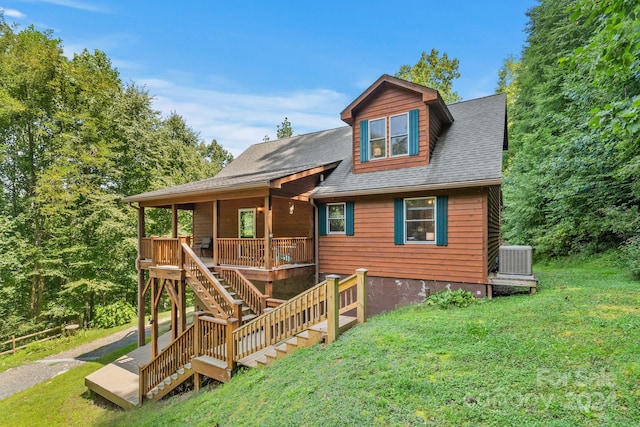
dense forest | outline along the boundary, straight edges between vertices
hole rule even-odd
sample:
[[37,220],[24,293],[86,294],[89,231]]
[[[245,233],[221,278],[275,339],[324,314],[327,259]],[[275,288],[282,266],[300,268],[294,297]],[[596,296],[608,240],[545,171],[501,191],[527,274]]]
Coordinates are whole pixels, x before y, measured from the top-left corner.
[[507,90],[509,101],[509,152],[505,161],[504,184],[503,238],[510,243],[532,244],[539,255],[558,256],[579,252],[599,252],[621,248],[622,257],[636,274],[640,273],[640,87],[640,3],[633,0],[545,0],[528,12],[528,39],[519,61],[509,60],[502,71],[499,88]]
[[[212,176],[232,159],[216,141],[204,142],[176,112],[165,118],[152,108],[151,94],[132,83],[123,83],[105,53],[84,51],[70,59],[63,55],[61,39],[32,27],[19,30],[5,22],[0,15],[0,314],[0,340],[8,334],[70,321],[90,320],[97,310],[114,303],[135,303],[136,211],[118,201],[124,196]],[[503,240],[515,244],[532,244],[539,256],[560,256],[572,253],[615,250],[635,274],[640,274],[640,15],[640,4],[633,0],[543,0],[528,12],[527,41],[520,55],[508,58],[497,78],[499,91],[507,91],[510,150],[505,154]],[[168,212],[153,209],[148,214],[147,233],[164,235],[170,228]]]
[[[143,88],[121,82],[117,71],[103,52],[83,52],[68,60],[63,54],[62,43],[49,32],[38,31],[31,27],[18,31],[0,17],[0,320],[0,342],[5,335],[26,333],[34,328],[71,321],[89,320],[98,308],[117,302],[119,311],[136,302],[136,211],[118,201],[125,196],[212,176],[231,160],[231,155],[214,141],[207,144],[175,113],[165,118],[152,108],[152,97]],[[164,210],[149,210],[148,233],[165,235],[170,229],[170,218]]]

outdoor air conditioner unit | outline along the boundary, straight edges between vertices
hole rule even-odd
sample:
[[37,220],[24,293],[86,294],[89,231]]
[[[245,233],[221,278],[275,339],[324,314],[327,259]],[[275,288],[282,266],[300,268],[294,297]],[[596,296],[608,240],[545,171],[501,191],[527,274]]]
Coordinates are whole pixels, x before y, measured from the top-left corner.
[[499,251],[499,273],[507,275],[521,275],[532,276],[532,246],[514,246],[500,246]]

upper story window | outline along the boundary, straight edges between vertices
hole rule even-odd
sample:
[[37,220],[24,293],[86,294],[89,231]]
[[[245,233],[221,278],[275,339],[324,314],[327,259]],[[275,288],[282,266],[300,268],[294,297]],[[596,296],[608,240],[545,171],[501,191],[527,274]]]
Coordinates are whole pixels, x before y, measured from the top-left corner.
[[382,119],[371,120],[370,124],[369,141],[370,157],[372,159],[386,158],[386,147],[387,143],[386,134],[386,118],[380,118]]
[[415,109],[408,112],[381,118],[369,120],[362,120],[360,123],[360,161],[364,162],[392,157],[419,155],[418,123],[419,119],[419,110]]
[[390,153],[392,157],[395,156],[408,155],[409,152],[408,147],[408,113],[392,116],[390,118],[390,127],[389,131],[390,139]]

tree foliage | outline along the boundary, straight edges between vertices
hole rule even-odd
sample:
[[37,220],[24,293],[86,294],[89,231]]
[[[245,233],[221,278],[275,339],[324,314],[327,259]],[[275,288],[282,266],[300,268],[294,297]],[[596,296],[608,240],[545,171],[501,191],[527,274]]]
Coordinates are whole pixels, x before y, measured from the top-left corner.
[[458,70],[459,62],[457,58],[449,59],[447,52],[439,56],[439,51],[433,48],[428,56],[424,51],[416,65],[402,65],[399,70],[395,75],[396,77],[438,90],[446,104],[461,101],[461,97],[452,88],[453,84],[453,80],[459,78],[460,74]]
[[581,251],[603,251],[636,240],[640,232],[640,186],[637,178],[640,174],[640,4],[630,1],[544,0],[529,12],[528,43],[524,49],[516,80],[517,95],[510,113],[510,152],[505,173],[505,238],[511,242],[534,244],[539,252],[555,255]]
[[277,139],[281,139],[288,138],[292,136],[293,136],[293,132],[290,121],[289,121],[287,117],[285,117],[281,124],[282,125],[277,125]]
[[[118,202],[122,197],[212,176],[231,160],[231,155],[214,141],[207,145],[176,112],[164,118],[153,109],[150,94],[132,84],[123,84],[117,71],[103,52],[82,52],[69,59],[63,55],[61,42],[49,31],[42,32],[30,27],[19,31],[5,22],[0,14],[0,317],[10,320],[1,329],[10,328],[26,321],[41,322],[88,321],[96,307],[119,301],[135,304],[136,300],[136,212]],[[149,227],[156,233],[166,233],[171,225],[168,215],[160,210],[150,210]]]

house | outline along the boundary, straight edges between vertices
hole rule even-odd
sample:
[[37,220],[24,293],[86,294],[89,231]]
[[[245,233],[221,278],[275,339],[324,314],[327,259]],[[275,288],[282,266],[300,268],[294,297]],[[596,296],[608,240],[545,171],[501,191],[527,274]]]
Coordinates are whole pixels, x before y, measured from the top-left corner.
[[[213,178],[132,196],[123,199],[138,209],[139,253],[139,307],[144,307],[148,293],[153,306],[152,357],[158,358],[157,302],[165,291],[172,301],[172,338],[174,343],[187,331],[185,305],[187,288],[194,291],[199,307],[219,319],[216,323],[236,321],[225,355],[229,368],[252,351],[237,350],[259,334],[273,334],[327,310],[329,299],[310,307],[309,298],[327,298],[327,289],[294,305],[303,309],[276,324],[266,323],[251,332],[238,335],[254,316],[262,314],[315,283],[343,279],[364,266],[366,285],[358,285],[360,296],[349,298],[340,284],[340,315],[355,307],[371,314],[423,299],[430,293],[448,286],[470,290],[479,297],[492,295],[489,276],[499,251],[502,153],[507,148],[506,99],[502,94],[446,105],[435,90],[384,74],[340,113],[346,126],[251,146]],[[145,211],[152,208],[171,209],[173,221],[172,237],[145,236]],[[193,236],[178,237],[178,210],[192,211]],[[216,277],[224,278],[236,295],[232,298],[221,288]],[[144,311],[140,314],[139,330],[144,329]],[[211,371],[213,376],[226,377],[225,371]],[[141,386],[142,394],[151,389]]]

